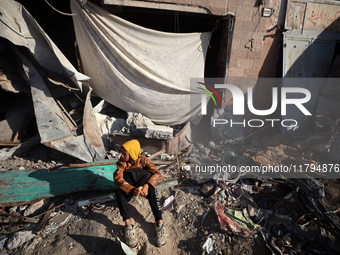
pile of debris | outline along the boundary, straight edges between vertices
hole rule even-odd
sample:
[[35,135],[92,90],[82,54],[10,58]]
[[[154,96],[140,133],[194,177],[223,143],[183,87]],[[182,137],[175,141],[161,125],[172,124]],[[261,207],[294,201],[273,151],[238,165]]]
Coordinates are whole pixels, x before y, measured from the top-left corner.
[[[325,204],[325,188],[321,179],[316,179],[307,175],[303,178],[269,178],[264,175],[250,177],[240,174],[211,173],[207,174],[198,174],[195,170],[193,162],[198,160],[236,165],[252,165],[257,160],[263,164],[287,164],[289,158],[301,162],[316,163],[303,152],[301,143],[274,145],[273,140],[267,143],[273,146],[267,152],[265,148],[250,149],[249,145],[232,140],[226,140],[218,144],[211,141],[206,144],[202,143],[188,147],[185,151],[172,155],[160,152],[153,155],[146,154],[157,164],[163,175],[163,179],[157,187],[161,191],[164,214],[180,227],[188,240],[178,245],[179,249],[187,253],[198,254],[190,246],[200,244],[200,254],[230,254],[237,251],[237,246],[243,241],[261,243],[269,248],[264,254],[337,254],[340,235],[340,221],[337,215],[339,210],[330,211]],[[34,248],[44,237],[56,233],[60,227],[66,224],[70,226],[76,221],[91,214],[91,211],[103,208],[113,208],[115,215],[113,219],[119,220],[115,194],[111,191],[104,194],[102,192],[91,198],[81,192],[57,196],[28,205],[1,207],[1,243],[9,254]],[[123,234],[118,231],[115,236],[115,240],[124,240]],[[143,248],[146,253],[152,248]],[[133,206],[145,206],[137,203]],[[115,153],[119,158],[119,152]]]

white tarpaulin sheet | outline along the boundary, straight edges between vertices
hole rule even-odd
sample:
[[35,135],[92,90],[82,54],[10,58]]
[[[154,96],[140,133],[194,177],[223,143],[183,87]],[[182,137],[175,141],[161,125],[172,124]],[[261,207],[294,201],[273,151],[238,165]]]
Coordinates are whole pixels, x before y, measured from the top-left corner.
[[35,58],[39,63],[40,65],[49,70],[68,77],[77,85],[81,88],[82,84],[81,81],[86,81],[90,78],[82,74],[77,71],[49,37],[25,8],[20,4],[11,0],[0,0],[0,36],[12,42],[13,44],[27,47],[33,54]]
[[[94,93],[114,105],[126,111],[140,112],[148,117],[154,122],[160,124],[173,125],[187,122],[191,116],[197,115],[200,110],[200,101],[190,107],[190,78],[204,78],[204,66],[206,53],[211,33],[169,33],[152,30],[133,24],[118,17],[89,2],[83,6],[78,0],[71,0],[72,12],[76,14],[73,18],[76,36],[82,62],[84,69],[84,73],[92,78],[91,83]],[[196,112],[191,112],[193,108]]]

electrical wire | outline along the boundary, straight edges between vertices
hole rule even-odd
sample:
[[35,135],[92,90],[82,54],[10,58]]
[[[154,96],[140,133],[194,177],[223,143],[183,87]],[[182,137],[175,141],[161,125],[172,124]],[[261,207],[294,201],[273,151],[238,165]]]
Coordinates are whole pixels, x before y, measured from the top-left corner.
[[[253,51],[253,40],[254,42],[253,36],[260,23],[261,19],[261,14],[260,7],[258,7],[258,12],[256,13],[260,16],[259,17],[258,21],[254,29],[253,30],[249,40],[244,46],[246,48],[250,50],[251,51]],[[251,44],[250,45],[250,46],[247,45]]]
[[44,1],[54,10],[59,13],[63,15],[70,16],[74,16],[77,14],[71,13],[67,13],[60,11],[54,7],[46,0]]

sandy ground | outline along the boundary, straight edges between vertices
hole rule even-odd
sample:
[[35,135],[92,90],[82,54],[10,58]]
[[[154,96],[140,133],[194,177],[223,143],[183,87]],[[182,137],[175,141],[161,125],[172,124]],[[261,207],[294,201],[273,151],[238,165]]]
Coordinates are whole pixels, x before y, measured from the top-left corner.
[[[170,212],[167,211],[162,214],[167,228],[167,244],[162,247],[157,247],[155,241],[154,218],[147,200],[144,198],[140,198],[141,204],[135,199],[130,201],[131,215],[135,225],[139,243],[139,248],[132,250],[137,254],[163,254],[167,255],[178,254],[202,254],[201,246],[204,239],[207,235],[212,234],[220,246],[220,252],[215,254],[270,254],[260,236],[256,234],[252,237],[246,238],[235,236],[230,238],[218,229],[218,222],[214,212],[202,205],[202,196],[186,193],[187,188],[166,189],[158,194],[163,198],[172,194],[177,194],[174,204],[176,208],[182,207],[178,213],[174,211]],[[84,208],[78,208],[73,211],[72,215],[65,225],[58,228],[54,234],[50,232],[45,235],[39,235],[27,243],[16,249],[7,251],[3,249],[1,254],[72,254],[76,255],[83,254],[123,254],[119,246],[115,241],[116,235],[120,240],[124,241],[124,237],[123,233],[124,227],[116,201],[105,203],[105,207],[101,208],[91,206]],[[86,194],[75,194],[71,199],[82,199],[96,195],[101,195],[97,192],[86,192]],[[61,208],[60,211],[65,211],[65,208]]]

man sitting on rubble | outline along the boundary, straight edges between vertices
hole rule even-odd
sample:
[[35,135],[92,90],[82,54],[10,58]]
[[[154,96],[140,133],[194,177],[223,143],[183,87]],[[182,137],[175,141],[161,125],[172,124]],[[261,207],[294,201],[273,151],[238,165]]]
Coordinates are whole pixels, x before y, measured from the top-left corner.
[[127,245],[132,248],[137,247],[138,243],[134,227],[131,222],[128,210],[128,201],[134,196],[138,196],[140,195],[148,199],[156,221],[155,229],[156,231],[156,243],[158,246],[162,246],[166,244],[165,231],[165,226],[162,219],[162,212],[155,187],[161,178],[161,174],[157,167],[144,155],[141,153],[141,149],[139,141],[134,139],[123,144],[121,148],[122,154],[117,164],[117,169],[114,174],[114,179],[115,185],[119,188],[116,192],[117,200],[121,215],[125,223],[125,237]]

